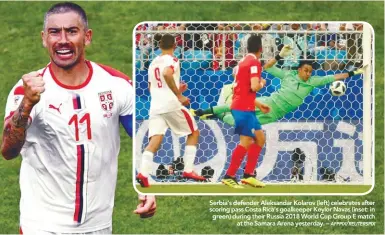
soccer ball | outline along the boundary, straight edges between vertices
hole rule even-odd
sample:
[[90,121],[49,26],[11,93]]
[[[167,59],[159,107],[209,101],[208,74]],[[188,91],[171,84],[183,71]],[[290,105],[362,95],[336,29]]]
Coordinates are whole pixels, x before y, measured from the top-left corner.
[[337,81],[333,82],[330,86],[330,91],[333,96],[341,96],[345,94],[346,90],[346,86],[344,82],[342,81]]

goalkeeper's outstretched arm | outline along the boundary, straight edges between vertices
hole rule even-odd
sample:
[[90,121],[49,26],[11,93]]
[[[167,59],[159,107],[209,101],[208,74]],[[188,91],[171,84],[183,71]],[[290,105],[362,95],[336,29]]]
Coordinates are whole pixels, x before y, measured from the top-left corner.
[[268,63],[267,61],[263,67],[264,70],[266,70],[274,66],[277,62],[276,58],[273,58],[269,60],[268,59]]
[[356,75],[363,74],[364,71],[361,67],[360,69],[353,71],[351,71],[347,73],[335,74],[334,76],[335,80],[343,80],[352,76]]
[[263,67],[265,70],[270,68],[274,66],[279,60],[288,56],[292,54],[293,48],[292,49],[290,45],[286,45],[281,49],[280,53],[273,58],[268,61]]
[[288,56],[292,53],[292,49],[289,45],[285,45],[281,50],[280,53],[273,58],[268,61],[263,67],[265,71],[269,73],[278,78],[283,79],[285,76],[285,71],[274,66],[277,62],[278,61],[283,58]]
[[357,69],[359,70],[349,72],[347,73],[342,73],[333,75],[321,76],[312,76],[310,82],[313,86],[317,87],[321,87],[325,85],[329,84],[337,80],[343,80],[350,77],[356,75],[361,74],[363,73],[363,69]]

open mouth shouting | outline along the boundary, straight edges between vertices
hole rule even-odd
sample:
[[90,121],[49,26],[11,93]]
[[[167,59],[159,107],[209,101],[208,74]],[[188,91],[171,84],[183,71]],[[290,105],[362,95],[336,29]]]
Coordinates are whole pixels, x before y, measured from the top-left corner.
[[67,60],[72,58],[74,54],[74,51],[72,49],[63,48],[55,50],[55,53],[58,58],[62,60]]

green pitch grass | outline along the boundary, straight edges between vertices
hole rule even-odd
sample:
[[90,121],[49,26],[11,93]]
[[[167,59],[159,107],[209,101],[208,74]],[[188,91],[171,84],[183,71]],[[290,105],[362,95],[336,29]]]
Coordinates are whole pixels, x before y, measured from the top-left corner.
[[292,185],[284,184],[267,184],[267,186],[263,188],[257,188],[246,186],[242,189],[234,189],[224,185],[218,184],[205,184],[201,185],[197,184],[181,185],[172,184],[174,185],[153,185],[148,188],[143,188],[138,185],[136,186],[139,191],[143,193],[181,193],[188,194],[192,193],[213,194],[219,193],[222,194],[238,194],[242,193],[249,194],[258,194],[281,193],[289,194],[298,193],[329,193],[333,194],[350,193],[365,193],[369,191],[371,187],[366,185],[320,185],[290,184]]
[[[84,7],[88,14],[90,27],[94,30],[92,45],[87,49],[87,59],[110,65],[130,75],[132,74],[132,31],[137,22],[153,20],[159,21],[184,20],[204,21],[215,20],[264,21],[284,20],[335,21],[341,20],[352,21],[367,21],[374,27],[376,56],[375,61],[376,84],[375,91],[376,105],[375,137],[376,177],[375,188],[369,195],[356,197],[350,196],[327,196],[327,200],[350,200],[359,201],[368,200],[376,202],[376,227],[325,227],[321,229],[314,227],[238,227],[224,220],[213,221],[208,211],[210,200],[306,200],[317,200],[326,198],[318,196],[240,196],[236,197],[224,196],[158,196],[157,201],[158,209],[155,217],[145,220],[141,219],[132,213],[137,203],[137,195],[133,188],[132,181],[132,141],[122,132],[122,145],[119,160],[119,171],[113,219],[113,230],[115,234],[168,233],[179,234],[187,233],[192,234],[237,234],[267,234],[287,233],[318,234],[347,234],[351,233],[384,234],[384,175],[384,138],[384,106],[383,102],[384,94],[384,2],[283,2],[135,2],[83,2],[78,3]],[[40,35],[43,23],[43,15],[53,2],[0,2],[0,116],[4,116],[4,109],[8,93],[23,74],[41,68],[47,64],[48,60],[47,54],[42,46]],[[0,160],[0,234],[17,234],[19,225],[19,211],[18,206],[20,195],[18,177],[21,158],[10,161]]]

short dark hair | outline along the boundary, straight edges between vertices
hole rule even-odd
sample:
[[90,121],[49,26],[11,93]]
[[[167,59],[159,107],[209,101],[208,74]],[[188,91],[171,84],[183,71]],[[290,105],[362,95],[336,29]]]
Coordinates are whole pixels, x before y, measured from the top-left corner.
[[247,43],[247,49],[248,53],[256,53],[260,51],[261,51],[262,47],[262,40],[260,35],[253,34],[248,38]]
[[62,2],[54,5],[45,13],[44,20],[43,30],[45,30],[47,19],[50,15],[55,14],[63,13],[74,12],[78,14],[80,16],[86,31],[88,28],[88,21],[87,16],[83,8],[80,6],[74,3],[70,2]]
[[310,65],[313,69],[314,63],[314,62],[310,60],[301,60],[298,65],[298,69],[305,65]]
[[159,45],[161,49],[167,49],[165,50],[173,48],[174,44],[175,44],[175,40],[174,36],[173,36],[170,34],[166,34],[162,36],[160,40],[160,45]]

